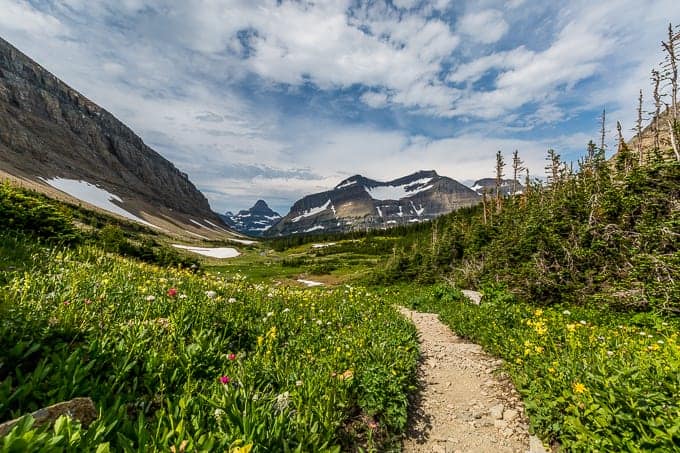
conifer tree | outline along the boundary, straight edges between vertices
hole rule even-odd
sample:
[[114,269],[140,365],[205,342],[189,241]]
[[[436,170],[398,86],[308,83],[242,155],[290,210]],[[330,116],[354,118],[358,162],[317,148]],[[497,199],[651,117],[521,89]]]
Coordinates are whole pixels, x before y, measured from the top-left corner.
[[637,113],[637,118],[635,130],[636,132],[636,147],[638,158],[638,164],[641,168],[644,163],[644,159],[642,141],[642,120],[643,122],[642,113],[643,94],[641,89],[639,93]]
[[512,163],[513,173],[513,178],[512,195],[514,195],[517,191],[518,178],[520,174],[526,168],[523,166],[524,162],[521,159],[518,154],[518,150],[513,151],[513,159]]
[[548,164],[545,168],[548,179],[548,185],[553,186],[558,185],[560,181],[560,176],[561,162],[560,160],[561,156],[555,152],[552,148],[547,151],[548,157],[547,155]]

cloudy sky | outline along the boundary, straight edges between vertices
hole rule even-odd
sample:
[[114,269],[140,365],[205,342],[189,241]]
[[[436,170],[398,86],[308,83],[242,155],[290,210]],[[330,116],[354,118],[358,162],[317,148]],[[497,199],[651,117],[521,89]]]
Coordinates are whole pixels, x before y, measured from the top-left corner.
[[598,116],[607,108],[611,144],[617,118],[627,131],[632,127],[638,89],[649,93],[649,72],[661,59],[660,44],[669,21],[680,22],[677,0],[568,0],[451,1],[439,0],[0,0],[0,35],[82,93],[118,117],[191,178],[219,213],[248,207],[261,197],[283,213],[302,195],[330,188],[356,172],[381,181],[430,168],[466,183],[492,174],[496,149],[504,151],[507,161],[517,148],[534,175],[542,176],[546,149],[552,147],[568,159],[577,159],[589,139],[598,136]]

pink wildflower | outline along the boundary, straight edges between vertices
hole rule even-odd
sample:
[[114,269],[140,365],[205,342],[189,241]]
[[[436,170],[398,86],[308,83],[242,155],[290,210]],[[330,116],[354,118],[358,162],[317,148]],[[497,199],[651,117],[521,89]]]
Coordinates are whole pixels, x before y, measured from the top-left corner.
[[236,355],[234,353],[230,353],[228,356],[228,358],[231,362],[232,361],[236,359]]
[[227,385],[230,381],[230,378],[228,376],[224,375],[220,377],[219,380],[223,385]]
[[178,291],[177,290],[176,288],[169,288],[167,291],[167,295],[170,297],[174,297],[176,296]]

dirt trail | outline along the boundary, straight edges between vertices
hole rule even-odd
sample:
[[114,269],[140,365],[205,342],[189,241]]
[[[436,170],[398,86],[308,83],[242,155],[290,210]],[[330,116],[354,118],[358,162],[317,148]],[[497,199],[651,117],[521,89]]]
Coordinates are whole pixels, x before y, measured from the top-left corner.
[[535,438],[531,439],[531,449],[525,413],[520,399],[508,378],[497,371],[502,362],[484,353],[480,346],[466,341],[452,333],[450,329],[439,321],[436,314],[421,313],[402,308],[402,314],[412,320],[419,330],[422,359],[419,372],[421,390],[414,404],[411,425],[403,444],[404,452],[462,453],[467,452],[541,452],[542,448]]

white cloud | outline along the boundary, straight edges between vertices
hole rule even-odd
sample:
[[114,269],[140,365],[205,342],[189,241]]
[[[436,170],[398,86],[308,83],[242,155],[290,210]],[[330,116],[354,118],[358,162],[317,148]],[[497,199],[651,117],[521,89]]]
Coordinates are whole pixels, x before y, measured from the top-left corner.
[[48,37],[65,36],[68,34],[66,28],[61,24],[59,20],[52,16],[39,11],[33,8],[29,2],[18,2],[10,0],[0,0],[0,30],[9,30],[29,33],[35,36]]
[[459,21],[457,26],[457,30],[474,40],[486,44],[495,43],[505,35],[509,28],[508,24],[503,17],[503,12],[496,10],[488,9],[486,10],[469,13],[463,16]]

